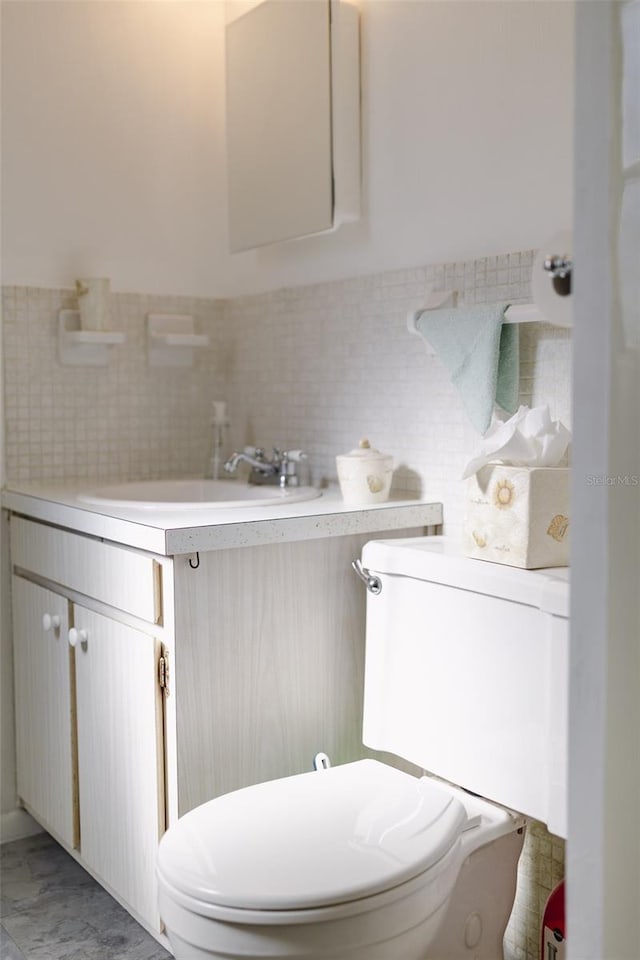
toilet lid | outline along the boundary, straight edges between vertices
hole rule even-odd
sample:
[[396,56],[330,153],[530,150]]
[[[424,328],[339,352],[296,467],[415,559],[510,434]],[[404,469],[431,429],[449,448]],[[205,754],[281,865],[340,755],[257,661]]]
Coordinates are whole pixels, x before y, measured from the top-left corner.
[[164,836],[159,847],[158,866],[160,877],[187,897],[221,906],[266,910],[290,910],[325,906],[371,896],[417,876],[438,862],[451,848],[468,821],[464,805],[442,785],[426,778],[418,779],[371,759],[256,785],[217,798],[184,815]]

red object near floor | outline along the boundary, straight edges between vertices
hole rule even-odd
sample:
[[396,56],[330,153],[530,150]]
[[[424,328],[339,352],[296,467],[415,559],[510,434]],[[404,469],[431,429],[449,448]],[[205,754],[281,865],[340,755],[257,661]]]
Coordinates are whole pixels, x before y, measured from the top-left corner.
[[541,938],[541,960],[564,960],[566,953],[565,897],[565,884],[563,879],[551,893],[546,904],[543,916]]

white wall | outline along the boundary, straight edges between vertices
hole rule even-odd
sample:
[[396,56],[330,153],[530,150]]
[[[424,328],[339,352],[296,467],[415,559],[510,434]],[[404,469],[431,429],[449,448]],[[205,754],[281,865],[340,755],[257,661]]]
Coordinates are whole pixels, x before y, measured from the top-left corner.
[[67,287],[76,275],[110,275],[114,289],[210,296],[229,296],[424,264],[534,248],[571,221],[572,41],[573,4],[552,2],[432,2],[428,0],[365,0],[361,3],[364,213],[361,221],[332,234],[232,256],[227,254],[224,149],[224,22],[230,12],[223,0],[196,2],[33,2],[3,3],[4,283]]
[[195,294],[215,287],[214,259],[221,246],[221,225],[225,218],[222,188],[222,116],[223,10],[221,2],[30,2],[2,4],[3,30],[2,70],[4,283],[67,287],[76,276],[109,275],[116,290]]
[[556,228],[571,224],[572,54],[572,3],[436,2],[393,0],[361,4],[364,214],[361,222],[346,226],[336,233],[227,258],[228,282],[236,292],[331,279],[432,262],[470,259],[478,256],[539,247]]

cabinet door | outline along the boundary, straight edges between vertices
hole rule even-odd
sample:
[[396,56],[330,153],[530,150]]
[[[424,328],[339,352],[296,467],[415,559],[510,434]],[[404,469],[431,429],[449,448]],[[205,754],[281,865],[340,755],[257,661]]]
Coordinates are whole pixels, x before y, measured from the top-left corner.
[[75,748],[73,706],[73,654],[67,642],[68,616],[68,602],[65,598],[14,575],[12,597],[13,605],[17,767],[17,784],[19,796],[45,827],[69,846],[77,846],[77,807],[74,801]]
[[81,853],[86,864],[147,923],[159,931],[155,873],[156,852],[160,835],[164,828],[164,766],[162,762],[162,710],[157,668],[160,643],[150,636],[76,605],[73,614],[76,631],[76,674]]

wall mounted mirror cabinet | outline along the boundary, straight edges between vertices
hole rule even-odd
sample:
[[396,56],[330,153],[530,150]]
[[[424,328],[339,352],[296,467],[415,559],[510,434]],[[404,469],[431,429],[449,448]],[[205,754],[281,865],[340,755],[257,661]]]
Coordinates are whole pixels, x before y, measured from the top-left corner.
[[226,25],[226,112],[229,220],[229,245],[232,253],[335,229],[342,223],[358,219],[360,211],[360,86],[358,9],[342,0],[308,0],[302,4],[285,0],[265,0]]

